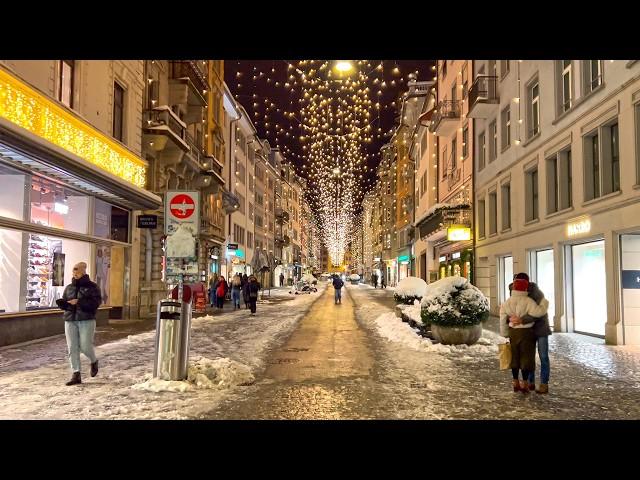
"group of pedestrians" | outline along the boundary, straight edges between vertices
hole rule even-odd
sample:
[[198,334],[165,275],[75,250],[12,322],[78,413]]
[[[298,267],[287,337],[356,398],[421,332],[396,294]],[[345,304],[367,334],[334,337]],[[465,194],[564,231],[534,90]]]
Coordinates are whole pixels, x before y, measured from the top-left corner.
[[373,273],[371,279],[372,277],[372,283],[375,289],[378,285],[378,280],[380,280],[380,283],[381,289],[386,289],[386,282],[383,274],[379,277],[376,273]]
[[210,281],[209,295],[211,307],[215,306],[219,309],[223,309],[225,297],[230,293],[230,297],[234,307],[234,310],[241,309],[240,300],[242,295],[246,309],[251,309],[251,314],[255,316],[258,293],[261,287],[255,276],[238,273],[227,281],[223,276],[214,275]]

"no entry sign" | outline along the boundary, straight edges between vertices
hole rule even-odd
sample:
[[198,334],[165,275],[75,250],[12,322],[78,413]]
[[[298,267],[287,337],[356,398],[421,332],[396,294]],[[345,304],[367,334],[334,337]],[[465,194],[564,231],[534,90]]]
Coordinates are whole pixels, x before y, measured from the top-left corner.
[[172,191],[166,193],[165,200],[165,232],[168,236],[174,234],[180,226],[190,227],[193,235],[199,234],[199,215],[200,203],[199,192],[195,191]]

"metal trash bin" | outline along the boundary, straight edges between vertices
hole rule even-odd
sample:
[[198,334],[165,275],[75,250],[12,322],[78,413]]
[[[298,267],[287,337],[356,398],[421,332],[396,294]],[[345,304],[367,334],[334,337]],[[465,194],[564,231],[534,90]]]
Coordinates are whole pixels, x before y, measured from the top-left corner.
[[157,315],[154,366],[153,377],[165,380],[186,380],[188,372],[188,362],[190,338],[190,330],[192,307],[190,302],[182,302],[174,300],[161,300],[158,304]]

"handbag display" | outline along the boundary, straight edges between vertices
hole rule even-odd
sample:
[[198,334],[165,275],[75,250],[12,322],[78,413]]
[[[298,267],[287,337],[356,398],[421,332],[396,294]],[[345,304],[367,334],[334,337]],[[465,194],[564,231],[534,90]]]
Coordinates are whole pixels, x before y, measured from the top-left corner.
[[499,352],[499,361],[501,370],[510,369],[511,367],[511,362],[512,356],[510,343],[498,344]]

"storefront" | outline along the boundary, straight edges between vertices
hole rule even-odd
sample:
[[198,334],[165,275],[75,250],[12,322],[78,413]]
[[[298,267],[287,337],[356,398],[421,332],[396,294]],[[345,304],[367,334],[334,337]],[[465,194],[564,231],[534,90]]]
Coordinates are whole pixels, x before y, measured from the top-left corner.
[[454,248],[452,252],[447,253],[447,249],[444,248],[439,250],[439,278],[443,278],[451,276],[460,276],[464,277],[471,282],[472,278],[473,252],[471,248],[460,249]]
[[[133,210],[157,208],[161,203],[160,198],[144,190],[146,163],[43,95],[0,69],[0,346],[17,343],[65,332],[56,300],[62,296],[65,286],[71,283],[73,264],[87,262],[89,275],[101,289],[103,305],[96,316],[99,323],[107,322],[108,318],[127,318],[135,294],[131,289],[136,287],[140,260],[132,258]],[[35,118],[46,118],[49,123],[25,121],[16,103],[17,96],[29,103]],[[6,100],[13,94],[13,101]]]

